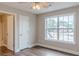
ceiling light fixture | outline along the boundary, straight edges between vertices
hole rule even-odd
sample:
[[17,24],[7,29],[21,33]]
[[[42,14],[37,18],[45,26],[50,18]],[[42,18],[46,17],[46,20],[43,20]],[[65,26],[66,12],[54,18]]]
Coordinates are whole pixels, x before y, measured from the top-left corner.
[[32,9],[37,10],[44,8],[47,8],[48,7],[48,3],[46,2],[33,2],[32,5]]

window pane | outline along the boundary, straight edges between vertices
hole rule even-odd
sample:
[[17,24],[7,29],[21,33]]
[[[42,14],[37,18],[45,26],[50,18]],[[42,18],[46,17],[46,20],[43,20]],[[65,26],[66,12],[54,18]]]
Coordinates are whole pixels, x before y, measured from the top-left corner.
[[64,30],[60,28],[59,31],[59,40],[64,40]]
[[50,17],[46,19],[46,36],[47,38],[46,39],[52,40],[53,39],[57,40],[57,17]]
[[71,28],[69,28],[68,31],[70,33],[74,33],[74,30]]
[[64,33],[64,41],[68,41],[69,40],[68,35],[69,37],[68,33]]
[[64,28],[63,31],[64,29],[64,41],[68,41],[69,40],[68,35],[69,37],[68,32],[68,28]]
[[74,39],[74,31],[71,27],[69,30],[68,28],[69,37],[69,41],[73,41]]
[[[52,40],[57,40],[57,29],[55,28],[50,28],[48,29],[47,30],[47,39],[51,40],[54,39]],[[52,29],[51,31],[49,30]]]
[[47,19],[47,27],[50,28],[57,28],[57,18],[55,17],[53,18],[51,17]]
[[74,42],[74,33],[69,33],[69,41]]
[[69,28],[74,28],[74,23],[73,16],[69,16]]
[[68,16],[64,16],[64,20],[63,21],[64,25],[63,26],[64,28],[68,28],[69,24],[68,20]]
[[64,21],[63,23],[64,18],[63,17],[59,17],[59,28],[63,28],[64,26]]

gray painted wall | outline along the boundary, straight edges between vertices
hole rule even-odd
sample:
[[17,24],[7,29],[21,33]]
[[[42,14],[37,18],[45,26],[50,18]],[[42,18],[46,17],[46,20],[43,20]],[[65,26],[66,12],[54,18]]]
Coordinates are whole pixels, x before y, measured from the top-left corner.
[[[64,49],[73,51],[78,52],[79,52],[79,6],[75,6],[77,7],[73,7],[60,10],[54,11],[51,12],[38,15],[37,20],[38,18],[37,23],[37,39],[38,37],[37,44],[40,45],[38,44],[44,45],[48,47],[50,46],[51,48],[56,47],[61,49],[64,50]],[[44,40],[44,17],[48,16],[52,16],[64,14],[69,13],[73,13],[73,12],[77,13],[75,14],[75,18],[76,24],[75,22],[76,29],[75,27],[76,32],[74,33],[76,33],[76,37],[75,40],[76,44],[74,45],[75,44],[62,43],[63,42],[50,41]]]
[[[14,13],[16,14],[15,27],[15,48],[16,52],[19,51],[19,37],[17,36],[19,36],[18,32],[19,28],[18,29],[19,25],[18,23],[19,19],[19,15],[24,15],[30,17],[31,32],[31,35],[30,36],[32,41],[32,45],[35,44],[40,44],[48,46],[52,47],[50,48],[56,47],[60,48],[64,50],[65,49],[74,51],[79,52],[79,42],[78,44],[79,40],[79,32],[78,34],[79,30],[79,7],[77,6],[78,7],[73,7],[64,9],[51,12],[38,15],[37,16],[31,13],[22,11],[17,9],[6,6],[0,5],[0,9],[1,11],[5,11],[9,12]],[[44,17],[52,15],[53,16],[54,15],[58,15],[66,13],[72,13],[73,12],[77,13],[75,14],[76,28],[75,27],[76,31],[76,39],[75,40],[76,44],[74,45],[75,44],[70,44],[64,43],[53,41],[48,41],[44,40],[44,18],[43,20]]]
[[31,28],[30,26],[31,31],[30,38],[32,44],[30,45],[33,45],[35,41],[36,37],[36,15],[33,14],[29,12],[27,12],[20,10],[10,7],[3,5],[0,4],[0,13],[1,11],[5,12],[9,12],[15,14],[16,14],[15,25],[15,51],[18,52],[19,50],[19,27],[18,29],[19,25],[19,15],[22,15],[30,17],[30,24]]

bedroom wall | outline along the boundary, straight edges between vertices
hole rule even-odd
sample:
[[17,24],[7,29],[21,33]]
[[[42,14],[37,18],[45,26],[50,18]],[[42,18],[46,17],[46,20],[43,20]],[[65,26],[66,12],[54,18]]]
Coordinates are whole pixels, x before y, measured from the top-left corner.
[[[38,19],[37,22],[37,37],[38,41],[37,39],[37,45],[39,45],[50,48],[59,50],[71,53],[76,54],[78,54],[79,56],[79,6],[74,7],[68,8],[67,8],[60,10],[50,12],[38,15],[37,18]],[[55,15],[53,16],[58,15],[69,13],[73,13],[73,12],[77,13],[75,14],[75,18],[76,24],[75,23],[76,27],[75,29],[76,31],[76,39],[75,40],[76,44],[62,43],[63,42],[50,41],[44,40],[44,17],[48,16],[52,16]]]
[[18,33],[19,29],[18,26],[19,28],[19,22],[18,24],[19,20],[19,15],[24,15],[30,17],[31,32],[30,37],[31,41],[32,40],[31,44],[32,42],[31,47],[34,43],[36,38],[36,31],[35,33],[36,29],[36,18],[35,17],[37,16],[29,12],[27,12],[20,10],[7,6],[0,4],[0,12],[4,12],[8,13],[9,12],[15,14],[16,14],[15,25],[15,31],[14,36],[15,34],[15,51],[18,52],[19,50],[19,31]]

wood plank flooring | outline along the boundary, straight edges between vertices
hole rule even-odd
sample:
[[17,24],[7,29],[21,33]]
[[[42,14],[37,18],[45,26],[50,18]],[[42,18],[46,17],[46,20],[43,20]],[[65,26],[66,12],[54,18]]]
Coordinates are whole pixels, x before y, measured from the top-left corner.
[[66,53],[64,52],[57,51],[52,49],[44,48],[45,47],[36,46],[38,47],[34,47],[29,49],[25,49],[21,51],[16,53],[13,55],[13,53],[11,53],[11,51],[3,54],[2,56],[74,56],[76,55]]
[[5,46],[1,46],[0,49],[0,56],[10,56],[14,55],[14,52],[10,50],[6,47]]
[[17,56],[75,56],[73,54],[69,54],[67,53],[54,50],[42,47],[38,47],[40,46],[29,49],[25,49],[15,54]]

